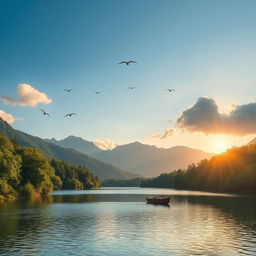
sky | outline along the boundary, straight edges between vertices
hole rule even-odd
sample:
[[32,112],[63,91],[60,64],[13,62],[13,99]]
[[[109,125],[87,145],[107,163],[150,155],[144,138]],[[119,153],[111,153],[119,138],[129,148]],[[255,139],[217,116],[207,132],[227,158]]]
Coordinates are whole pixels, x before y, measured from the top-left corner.
[[[70,135],[74,135],[110,147],[135,141],[166,148],[178,145],[182,145],[218,153],[229,147],[243,145],[256,136],[256,79],[255,75],[256,57],[256,0],[176,0],[106,0],[78,0],[8,1],[2,0],[0,11],[0,116],[9,122],[15,128],[38,137],[62,139]],[[124,60],[135,60],[137,64],[121,65],[117,64]],[[66,114],[74,111],[77,115],[64,118]],[[52,116],[43,115],[40,109],[44,110]],[[174,88],[176,92],[168,92],[166,88]],[[69,88],[75,89],[69,93],[63,90]],[[126,88],[132,86],[137,87],[131,91]],[[102,94],[94,94],[99,90]]]

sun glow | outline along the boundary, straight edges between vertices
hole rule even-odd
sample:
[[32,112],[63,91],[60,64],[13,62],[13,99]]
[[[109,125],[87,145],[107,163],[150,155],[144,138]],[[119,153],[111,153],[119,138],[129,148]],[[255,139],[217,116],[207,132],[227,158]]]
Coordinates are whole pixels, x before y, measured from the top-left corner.
[[216,153],[220,153],[225,152],[229,147],[230,149],[230,146],[227,141],[226,141],[223,139],[216,139],[213,143],[214,148],[215,152]]

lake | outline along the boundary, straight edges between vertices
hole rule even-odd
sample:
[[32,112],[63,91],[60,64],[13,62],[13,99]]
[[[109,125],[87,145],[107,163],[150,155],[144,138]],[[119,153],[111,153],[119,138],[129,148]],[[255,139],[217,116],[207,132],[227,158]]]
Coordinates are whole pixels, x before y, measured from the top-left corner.
[[[256,197],[189,191],[183,191],[168,189],[138,188],[103,188],[99,190],[83,191],[55,191],[49,198],[0,203],[0,255],[11,256],[15,255],[24,256],[45,255],[62,256],[69,255],[81,256],[88,255],[92,256],[115,255],[165,255],[207,255],[218,256],[256,255]],[[171,195],[170,207],[162,206],[146,205],[145,200],[148,195]]]

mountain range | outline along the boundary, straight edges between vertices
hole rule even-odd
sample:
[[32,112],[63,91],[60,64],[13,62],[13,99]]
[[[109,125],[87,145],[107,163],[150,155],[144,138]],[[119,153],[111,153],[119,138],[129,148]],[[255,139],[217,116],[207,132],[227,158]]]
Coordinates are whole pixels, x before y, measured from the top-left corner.
[[114,179],[112,178],[121,179],[128,179],[137,177],[139,175],[131,174],[121,169],[116,167],[111,164],[100,161],[81,152],[73,148],[65,148],[37,137],[30,135],[18,130],[13,129],[8,123],[4,121],[0,117],[0,133],[5,135],[11,139],[15,139],[21,146],[25,147],[29,147],[36,148],[48,157],[51,157],[80,166],[84,166],[89,169],[92,173],[96,175],[102,179]]
[[186,168],[188,164],[197,163],[203,159],[212,157],[215,154],[207,153],[203,151],[182,146],[178,146],[167,149],[157,147],[143,144],[138,142],[134,142],[129,144],[118,146],[112,150],[101,150],[94,144],[81,138],[73,136],[70,136],[62,140],[58,141],[56,139],[46,140],[61,146],[75,149],[87,154],[97,159],[114,165],[133,174],[138,174],[145,177],[157,176],[164,172],[171,171],[181,168]]
[[251,140],[248,144],[249,145],[256,144],[256,138],[255,138]]
[[154,146],[147,145],[137,142],[119,146],[111,150],[103,150],[96,146],[94,143],[75,136],[70,136],[62,140],[50,139],[44,139],[30,135],[18,130],[13,129],[8,123],[0,119],[0,132],[12,139],[16,138],[16,139],[21,146],[26,146],[39,149],[42,153],[49,157],[51,157],[68,162],[73,164],[87,167],[93,173],[102,179],[128,179],[135,178],[139,176],[150,177],[157,176],[164,172],[171,171],[182,168],[186,168],[188,164],[197,163],[201,160],[207,158],[209,158],[214,155],[203,151],[182,146],[178,146],[167,149],[161,148]]
[[92,142],[85,140],[80,137],[72,136],[68,136],[68,137],[62,140],[59,140],[59,141],[54,138],[50,139],[45,139],[45,141],[53,143],[62,147],[68,148],[72,148],[77,150],[85,154],[90,154],[92,155],[99,152],[104,151],[98,147]]

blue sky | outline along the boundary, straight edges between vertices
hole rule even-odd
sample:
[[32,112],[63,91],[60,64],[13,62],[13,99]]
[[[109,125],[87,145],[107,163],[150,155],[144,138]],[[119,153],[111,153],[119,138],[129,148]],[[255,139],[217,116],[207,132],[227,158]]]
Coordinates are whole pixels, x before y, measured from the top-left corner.
[[[23,82],[29,84],[52,99],[52,104],[40,104],[35,107],[6,105],[1,102],[0,109],[22,120],[13,123],[14,127],[28,133],[45,138],[54,137],[59,139],[72,134],[89,140],[110,139],[120,144],[137,140],[166,147],[182,144],[214,152],[210,145],[206,146],[198,144],[198,135],[203,144],[213,140],[211,136],[200,134],[184,134],[179,131],[166,140],[153,140],[149,137],[162,132],[166,129],[173,129],[182,112],[195,103],[199,97],[206,96],[213,98],[223,112],[229,104],[246,104],[255,102],[256,89],[255,84],[256,44],[255,21],[256,1],[195,0],[181,1],[162,0],[156,1],[147,0],[125,1],[116,0],[70,1],[45,1],[1,1],[0,16],[0,95],[16,98],[16,87]],[[247,137],[236,137],[226,134],[229,146],[245,142]],[[116,64],[127,59],[133,59],[139,62],[129,67]],[[47,110],[53,117],[48,118],[41,115],[39,108]],[[69,112],[76,112],[77,116],[67,120],[63,116]],[[70,95],[64,92],[64,88],[75,88]],[[168,93],[165,88],[176,88],[176,93]],[[127,86],[136,86],[135,91],[128,91]],[[104,92],[96,96],[93,92],[98,90]]]

